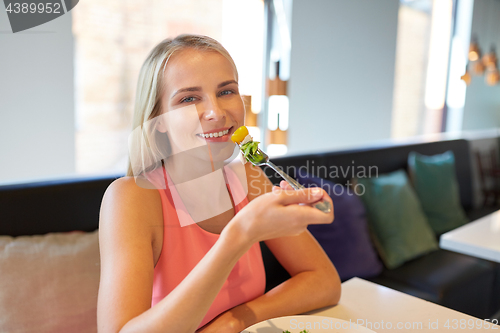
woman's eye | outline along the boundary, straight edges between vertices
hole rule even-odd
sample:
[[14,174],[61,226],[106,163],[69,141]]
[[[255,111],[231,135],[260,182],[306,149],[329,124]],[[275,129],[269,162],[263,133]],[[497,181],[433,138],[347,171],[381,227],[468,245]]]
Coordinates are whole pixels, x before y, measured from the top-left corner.
[[186,103],[193,102],[195,99],[195,97],[187,97],[183,99],[182,98],[181,103]]
[[222,95],[228,95],[234,93],[232,90],[226,90],[224,91],[223,91],[219,94]]

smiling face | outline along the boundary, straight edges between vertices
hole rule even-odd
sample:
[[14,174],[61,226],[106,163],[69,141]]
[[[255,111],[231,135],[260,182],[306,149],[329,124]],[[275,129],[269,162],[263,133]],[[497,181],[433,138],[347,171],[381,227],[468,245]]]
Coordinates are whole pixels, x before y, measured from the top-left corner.
[[230,157],[234,149],[234,145],[229,139],[233,132],[244,123],[244,105],[239,93],[235,70],[229,60],[219,53],[214,51],[201,51],[193,49],[186,49],[174,53],[168,61],[164,74],[165,90],[161,98],[162,114],[158,131],[167,132],[173,155],[196,147],[209,145],[212,152],[212,156],[225,159]]

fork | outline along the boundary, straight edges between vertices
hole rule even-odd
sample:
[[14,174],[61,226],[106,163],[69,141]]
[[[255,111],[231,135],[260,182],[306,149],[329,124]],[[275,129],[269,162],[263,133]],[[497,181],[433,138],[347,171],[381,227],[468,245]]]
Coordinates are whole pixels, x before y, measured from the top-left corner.
[[[263,166],[265,165],[271,168],[283,178],[293,189],[298,190],[305,189],[305,187],[299,183],[294,179],[284,172],[278,167],[270,161],[268,155],[263,152],[259,147],[256,152],[247,156],[247,160],[254,166]],[[314,204],[314,207],[321,211],[325,213],[329,213],[332,208],[330,203],[326,201],[322,200]]]

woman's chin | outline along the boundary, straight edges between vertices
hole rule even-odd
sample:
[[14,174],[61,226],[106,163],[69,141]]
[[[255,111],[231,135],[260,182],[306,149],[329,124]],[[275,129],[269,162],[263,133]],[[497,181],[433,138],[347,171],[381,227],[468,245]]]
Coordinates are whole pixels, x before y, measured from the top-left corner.
[[178,149],[174,149],[171,156],[180,163],[185,164],[198,163],[195,161],[206,162],[211,165],[212,163],[217,164],[217,168],[221,164],[226,164],[238,157],[239,148],[231,141],[229,142],[209,142],[205,145],[179,152]]
[[228,162],[237,157],[237,150],[235,154],[236,147],[233,142],[216,142],[212,143],[208,143],[209,153],[211,161],[222,163],[227,161]]

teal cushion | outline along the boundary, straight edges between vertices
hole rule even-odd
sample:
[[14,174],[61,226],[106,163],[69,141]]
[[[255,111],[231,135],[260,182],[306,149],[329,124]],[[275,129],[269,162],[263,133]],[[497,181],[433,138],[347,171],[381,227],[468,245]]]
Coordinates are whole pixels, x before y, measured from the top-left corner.
[[438,248],[437,241],[404,170],[399,170],[392,173],[373,178],[357,179],[358,184],[363,188],[357,188],[357,192],[364,203],[367,210],[370,230],[379,253],[387,268],[392,269],[397,267],[409,260],[434,250]]
[[468,222],[466,215],[460,203],[459,189],[455,169],[455,159],[452,151],[448,151],[442,154],[431,156],[425,156],[412,151],[408,157],[409,173],[423,209],[434,232],[438,235],[458,227]]

